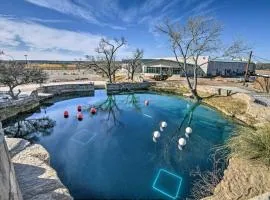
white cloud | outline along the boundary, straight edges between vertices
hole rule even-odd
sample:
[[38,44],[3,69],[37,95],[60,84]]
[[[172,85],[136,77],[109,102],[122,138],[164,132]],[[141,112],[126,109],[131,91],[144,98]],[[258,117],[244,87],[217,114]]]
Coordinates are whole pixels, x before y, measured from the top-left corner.
[[[22,59],[24,54],[28,54],[30,59],[43,59],[72,60],[77,57],[81,57],[85,55],[95,55],[95,48],[97,47],[100,39],[105,36],[100,35],[96,35],[84,32],[78,32],[52,28],[46,26],[31,22],[27,21],[20,21],[12,19],[6,18],[0,16],[0,27],[2,27],[0,30],[0,45],[6,47],[3,49],[16,59]],[[122,56],[129,53],[127,47],[120,51]]]
[[124,30],[127,28],[103,22],[96,17],[95,13],[99,12],[89,4],[83,1],[79,1],[79,3],[74,3],[73,1],[69,0],[24,0],[32,4],[54,10],[61,13],[65,14],[70,15],[84,19],[91,23],[101,26],[105,26],[118,30]]
[[93,23],[97,24],[99,23],[96,19],[92,14],[91,10],[87,9],[84,9],[84,8],[80,6],[75,4],[68,0],[26,0],[27,2],[43,7],[55,10],[61,13],[68,14],[80,17],[85,19]]
[[67,20],[53,19],[45,19],[33,17],[29,17],[31,18],[26,18],[27,20],[36,22],[47,23],[64,23],[71,22],[71,20]]

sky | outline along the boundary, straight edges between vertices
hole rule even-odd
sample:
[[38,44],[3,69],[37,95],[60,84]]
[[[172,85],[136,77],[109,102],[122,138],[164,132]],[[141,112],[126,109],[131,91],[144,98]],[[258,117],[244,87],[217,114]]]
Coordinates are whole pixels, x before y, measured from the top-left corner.
[[24,55],[27,55],[29,60],[73,60],[82,59],[87,55],[96,55],[95,50],[101,38],[105,38],[109,40],[123,36],[128,42],[126,46],[120,49],[118,53],[118,58],[129,58],[136,48],[144,49],[144,58],[153,58],[172,57],[173,55],[167,38],[156,31],[155,26],[167,18],[176,23],[184,23],[190,16],[201,15],[212,17],[218,20],[223,26],[223,30],[221,38],[225,44],[231,43],[234,39],[239,38],[243,40],[251,47],[257,59],[270,60],[270,0],[0,0],[0,50],[17,59],[24,59]]

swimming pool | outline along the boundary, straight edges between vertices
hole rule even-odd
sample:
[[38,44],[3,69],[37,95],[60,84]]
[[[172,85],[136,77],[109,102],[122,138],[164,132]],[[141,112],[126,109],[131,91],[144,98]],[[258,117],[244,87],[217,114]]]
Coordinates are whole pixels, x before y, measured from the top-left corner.
[[[36,142],[41,144],[49,151],[51,158],[51,164],[56,170],[61,180],[69,189],[72,196],[76,199],[107,198],[142,198],[183,199],[189,196],[194,178],[189,175],[197,166],[204,170],[211,168],[208,158],[210,151],[215,145],[222,144],[234,129],[235,125],[219,113],[212,109],[202,105],[195,105],[190,101],[178,97],[152,93],[141,93],[107,96],[105,90],[96,90],[94,97],[81,97],[60,101],[46,107],[39,112],[33,114],[27,119],[33,119],[46,116],[55,121],[55,125],[48,135],[36,134]],[[181,136],[187,140],[183,150],[178,150],[178,140]],[[78,121],[77,116],[77,105],[82,105],[83,121]],[[153,140],[153,133],[157,129],[161,134],[155,143]],[[193,129],[188,139],[185,135],[185,130],[188,125]],[[160,121],[166,121],[168,125],[161,133],[160,126]],[[97,112],[94,116],[89,111],[92,106],[97,107]],[[63,116],[64,110],[69,112],[68,119]],[[145,105],[145,100],[149,100],[149,106]]]

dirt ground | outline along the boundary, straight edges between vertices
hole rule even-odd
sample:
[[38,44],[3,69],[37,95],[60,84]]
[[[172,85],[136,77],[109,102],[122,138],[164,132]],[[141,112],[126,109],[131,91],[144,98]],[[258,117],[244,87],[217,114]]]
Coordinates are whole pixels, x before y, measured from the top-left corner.
[[92,72],[88,70],[80,69],[82,70],[45,70],[45,72],[47,72],[49,76],[49,80],[48,78],[47,82],[55,82],[72,81],[84,80],[95,81],[105,81],[106,79],[100,76],[95,74]]
[[[58,70],[54,69],[53,70],[48,69],[44,70],[48,73],[49,77],[47,83],[53,83],[78,82],[90,82],[88,81],[94,82],[98,84],[105,84],[107,78],[96,74],[88,69],[62,69]],[[241,88],[247,90],[254,91],[254,83],[250,82],[243,86],[243,81],[242,83],[243,78],[231,78],[216,77],[212,78],[198,78],[198,85],[205,85],[221,87],[236,87]],[[181,77],[177,75],[173,75],[173,76],[166,80],[166,82],[175,82],[179,83],[186,84],[186,77]],[[125,71],[119,71],[116,76],[116,82],[122,82],[127,81],[127,75]],[[15,89],[20,89],[23,91],[29,91],[38,86],[37,84],[29,84],[24,86],[20,86]],[[155,81],[151,77],[143,76],[140,74],[136,74],[134,80],[139,81],[141,75],[144,80]],[[259,70],[255,73],[264,74],[270,74],[270,70]],[[7,89],[6,87],[0,86],[0,91],[6,91]]]

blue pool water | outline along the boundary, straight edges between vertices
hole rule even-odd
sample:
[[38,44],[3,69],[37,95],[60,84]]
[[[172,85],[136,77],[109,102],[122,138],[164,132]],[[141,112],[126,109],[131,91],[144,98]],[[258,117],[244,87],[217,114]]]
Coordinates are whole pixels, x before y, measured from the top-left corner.
[[[190,176],[190,172],[198,166],[204,171],[211,167],[208,158],[210,151],[215,145],[222,144],[234,129],[234,125],[220,114],[214,110],[202,105],[196,107],[191,115],[192,102],[173,96],[145,93],[140,93],[132,95],[117,95],[108,97],[104,90],[97,90],[94,97],[83,97],[60,101],[48,106],[40,112],[34,114],[28,118],[37,118],[47,116],[57,122],[50,135],[44,136],[39,136],[37,142],[43,145],[49,152],[51,156],[51,164],[56,170],[61,180],[69,189],[72,195],[77,199],[106,198],[153,198],[172,199],[154,188],[153,184],[160,170],[165,170],[182,178],[171,179],[166,173],[161,174],[156,184],[160,184],[161,190],[165,190],[173,196],[178,192],[177,198],[183,199],[189,196],[194,178]],[[177,146],[177,140],[184,135],[188,120],[193,130],[184,149],[180,151]],[[159,130],[159,122],[164,120],[169,125],[162,133],[156,144],[152,141],[152,135],[155,130]],[[84,120],[78,121],[76,117],[78,105],[83,105]],[[90,105],[101,106],[96,115],[91,115],[89,111]],[[70,116],[66,119],[62,116],[65,110],[69,111]],[[144,100],[149,100],[149,106],[144,105]],[[180,190],[176,191],[180,182]]]

